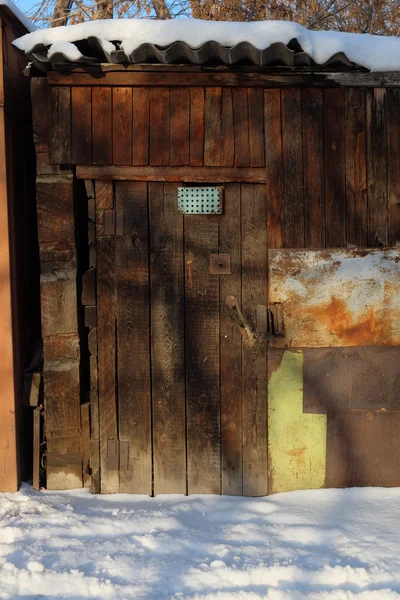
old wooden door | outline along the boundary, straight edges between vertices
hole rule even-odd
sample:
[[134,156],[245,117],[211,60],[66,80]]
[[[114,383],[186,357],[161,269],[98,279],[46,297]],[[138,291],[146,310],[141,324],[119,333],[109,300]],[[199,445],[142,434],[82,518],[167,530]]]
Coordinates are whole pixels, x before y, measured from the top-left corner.
[[[101,482],[101,492],[164,493],[220,493],[256,496],[267,494],[267,381],[266,332],[256,332],[257,307],[267,305],[267,255],[266,230],[267,210],[264,184],[224,184],[224,203],[222,215],[182,215],[178,209],[178,183],[115,182],[114,187],[114,217],[100,224],[97,233],[98,346]],[[229,255],[230,272],[223,275],[210,273],[210,255]],[[243,332],[243,319],[248,333]]]

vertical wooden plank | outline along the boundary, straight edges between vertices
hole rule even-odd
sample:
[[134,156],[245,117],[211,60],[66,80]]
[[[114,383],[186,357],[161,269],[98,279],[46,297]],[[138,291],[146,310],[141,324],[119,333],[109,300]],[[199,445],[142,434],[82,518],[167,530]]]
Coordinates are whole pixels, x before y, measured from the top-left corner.
[[97,237],[97,289],[98,335],[98,373],[99,397],[100,447],[101,493],[117,493],[119,489],[119,478],[118,471],[109,469],[107,460],[108,452],[108,440],[118,440],[117,421],[116,380],[115,376],[116,364],[115,322],[116,318],[115,307],[115,237]]
[[284,207],[285,221],[284,230],[285,246],[295,248],[304,247],[304,237],[305,225],[304,216],[303,177],[302,142],[301,90],[296,89],[284,89],[282,93],[282,138],[284,182]]
[[169,137],[170,133],[169,120],[169,88],[150,88],[150,165],[156,166],[169,164]]
[[382,88],[366,89],[367,99],[367,161],[368,227],[368,246],[385,246],[388,242],[388,197],[387,193],[388,173],[387,140],[386,115],[386,89]]
[[344,144],[345,140],[344,129],[344,91],[340,89],[325,89],[324,94],[324,145],[325,167],[325,191],[326,213],[326,244],[328,248],[345,246],[346,242],[345,209],[345,167]]
[[235,154],[235,145],[234,136],[233,119],[232,88],[222,88],[222,106],[221,129],[221,166],[234,166]]
[[262,88],[250,88],[247,90],[248,98],[249,132],[250,148],[250,167],[264,167],[265,161],[264,120],[264,96]]
[[[258,333],[254,347],[242,342],[242,403],[243,425],[243,495],[248,496],[259,496],[267,494],[267,355],[266,336]],[[256,322],[257,306],[267,304],[267,233],[266,228],[267,216],[266,193],[264,185],[241,185],[242,220],[242,311],[252,332],[256,332]]]
[[190,166],[203,166],[204,144],[204,88],[190,88]]
[[366,111],[365,90],[361,88],[347,88],[345,92],[345,150],[346,172],[346,240],[348,245],[365,246],[367,242],[367,208],[366,177],[367,158],[366,153]]
[[389,245],[396,246],[400,246],[400,148],[400,88],[391,88],[387,90],[387,119],[388,141],[388,194],[389,226]]
[[132,88],[128,87],[113,87],[112,93],[113,131],[112,135],[113,145],[113,164],[118,165],[132,165],[132,137],[133,133],[132,120],[133,103],[132,102]]
[[183,217],[176,209],[177,190],[178,184],[150,183],[149,188],[151,259],[150,264],[152,380],[154,478],[154,494],[169,493],[186,493],[186,431],[184,330],[184,274],[183,251]]
[[49,139],[49,160],[50,164],[71,164],[71,88],[68,86],[55,86],[51,88],[51,96],[50,115],[51,123]]
[[120,470],[120,492],[152,494],[152,456],[151,423],[150,365],[149,282],[148,227],[148,208],[147,183],[117,182],[115,188],[117,209],[123,211],[124,216],[123,235],[116,237],[117,334],[118,399],[119,441],[128,442],[128,455],[129,470]]
[[204,154],[204,166],[220,166],[221,162],[221,116],[222,94],[221,88],[206,88],[205,93],[205,115]]
[[220,493],[220,410],[219,359],[219,277],[209,273],[209,257],[211,253],[218,253],[218,216],[184,216],[185,256],[185,313],[186,367],[187,429],[187,459],[188,493]]
[[323,248],[325,244],[325,214],[324,191],[324,166],[323,143],[323,94],[321,89],[303,89],[302,94],[302,126],[303,148],[305,226],[305,248]]
[[40,490],[40,453],[41,431],[41,407],[36,407],[33,412],[33,460],[32,485],[35,490]]
[[[11,303],[12,280],[10,260],[9,215],[9,207],[11,200],[7,186],[6,153],[6,134],[5,123],[6,117],[4,103],[3,54],[3,44],[2,25],[0,21],[0,143],[0,155],[2,159],[0,163],[0,267],[2,275],[0,286],[0,305],[1,309],[0,330],[2,345],[2,360],[0,366],[0,372],[2,387],[0,410],[0,490],[6,492],[17,492],[19,485],[19,471],[17,447],[17,435],[15,387],[15,363],[13,352],[12,310]],[[37,127],[37,135],[41,132],[42,127]],[[47,130],[47,126],[43,123],[43,133]]]
[[267,217],[268,247],[273,248],[281,248],[284,244],[284,221],[283,198],[283,165],[282,142],[281,101],[281,92],[278,88],[269,90],[264,90],[264,121],[265,143],[266,175],[267,205]]
[[100,480],[100,462],[99,439],[90,441],[90,458],[91,476],[91,480],[90,491],[93,493],[100,493],[100,489],[101,485]]
[[233,88],[232,92],[233,98],[234,131],[235,145],[235,163],[237,167],[245,167],[250,165],[250,152],[249,129],[249,118],[247,96],[247,88]]
[[83,468],[83,477],[84,487],[90,487],[91,482],[90,471],[90,404],[86,403],[81,406],[81,438],[82,436],[81,444],[82,448]]
[[170,160],[169,162],[170,166],[180,166],[189,164],[189,88],[170,88]]
[[220,374],[221,396],[221,474],[222,494],[239,495],[243,494],[243,480],[242,463],[243,459],[242,444],[243,435],[242,428],[241,369],[241,335],[235,322],[226,304],[226,298],[233,295],[241,305],[241,221],[240,184],[226,184],[225,189],[225,209],[219,220],[219,253],[230,254],[231,264],[231,274],[219,277],[220,285]]
[[93,163],[101,165],[112,164],[112,100],[110,87],[94,86],[92,89],[92,111],[93,125],[92,129],[93,143]]
[[135,88],[133,91],[133,165],[148,165],[149,151],[149,89],[145,87],[141,88]]
[[72,116],[72,163],[77,164],[92,164],[92,124],[91,101],[92,91],[90,87],[71,87]]

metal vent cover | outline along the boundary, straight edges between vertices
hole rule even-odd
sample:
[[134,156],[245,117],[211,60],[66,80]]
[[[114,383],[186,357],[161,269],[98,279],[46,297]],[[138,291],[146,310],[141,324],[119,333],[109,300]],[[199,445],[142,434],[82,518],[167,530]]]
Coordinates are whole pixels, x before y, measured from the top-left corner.
[[206,215],[215,214],[222,214],[223,210],[223,203],[222,199],[223,195],[223,187],[208,187],[202,186],[200,187],[178,187],[178,208],[181,213],[186,214],[202,214]]

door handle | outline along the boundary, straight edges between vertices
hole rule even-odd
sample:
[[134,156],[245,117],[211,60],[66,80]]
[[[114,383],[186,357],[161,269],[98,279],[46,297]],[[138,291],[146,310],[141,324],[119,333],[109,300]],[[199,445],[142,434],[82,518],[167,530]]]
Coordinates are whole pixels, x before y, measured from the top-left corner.
[[240,308],[239,304],[237,300],[234,296],[231,295],[226,298],[226,306],[230,309],[231,315],[236,324],[237,325],[245,343],[252,347],[256,344],[256,337],[255,335],[246,321],[244,316]]

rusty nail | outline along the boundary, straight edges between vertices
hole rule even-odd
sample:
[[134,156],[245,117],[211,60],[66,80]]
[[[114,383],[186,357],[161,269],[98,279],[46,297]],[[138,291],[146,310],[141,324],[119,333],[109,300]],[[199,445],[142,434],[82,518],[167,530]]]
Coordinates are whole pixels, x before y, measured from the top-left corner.
[[138,235],[139,234],[134,233],[133,235],[132,233],[132,240],[135,246],[139,246],[140,244],[140,239]]

